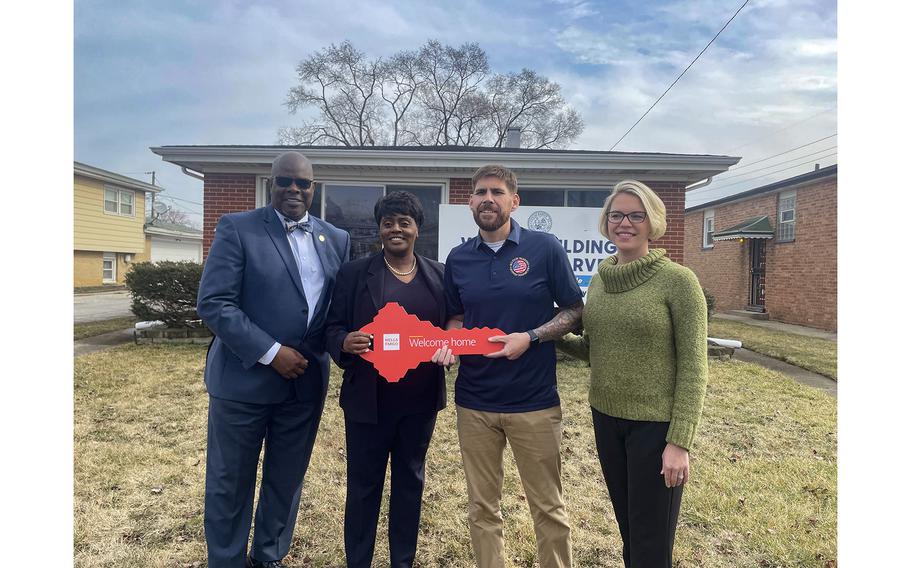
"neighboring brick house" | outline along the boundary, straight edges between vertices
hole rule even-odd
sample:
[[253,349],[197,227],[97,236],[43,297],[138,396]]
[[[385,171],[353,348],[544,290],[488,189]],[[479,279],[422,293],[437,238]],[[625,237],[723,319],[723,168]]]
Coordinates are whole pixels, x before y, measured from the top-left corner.
[[437,256],[438,230],[438,205],[467,203],[471,190],[470,180],[474,171],[483,164],[499,163],[516,172],[522,204],[544,207],[578,206],[599,208],[615,183],[626,178],[638,179],[650,185],[663,199],[668,209],[668,231],[655,245],[666,249],[673,260],[683,262],[685,186],[725,171],[740,159],[727,156],[506,148],[436,147],[244,146],[163,146],[150,149],[165,160],[182,167],[186,174],[204,178],[203,254],[207,254],[219,219],[225,213],[252,209],[269,203],[266,185],[272,160],[283,151],[298,150],[312,160],[317,187],[312,213],[351,233],[355,257],[364,255],[377,245],[378,231],[371,212],[376,199],[389,191],[401,189],[414,193],[424,205],[426,218],[418,244],[418,252],[432,258]]
[[744,310],[766,314],[770,319],[833,331],[837,331],[837,164],[724,198],[686,208],[685,217],[685,262],[698,276],[703,286],[716,298],[718,311]]
[[74,161],[74,288],[122,284],[131,263],[148,260],[143,229],[145,217],[145,194],[159,192],[162,188],[112,172]]

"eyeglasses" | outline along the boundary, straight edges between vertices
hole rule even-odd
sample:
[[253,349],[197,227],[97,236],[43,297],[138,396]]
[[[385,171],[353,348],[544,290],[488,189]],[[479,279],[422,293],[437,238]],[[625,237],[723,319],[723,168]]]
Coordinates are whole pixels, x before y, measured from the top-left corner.
[[631,223],[636,224],[642,223],[647,218],[647,213],[643,211],[634,211],[627,214],[617,211],[609,211],[607,214],[607,218],[609,222],[617,224],[621,223],[624,218],[628,218]]
[[292,183],[296,183],[297,187],[302,190],[308,189],[312,185],[312,180],[301,178],[296,178],[281,176],[276,176],[274,180],[277,186],[284,188],[290,187]]

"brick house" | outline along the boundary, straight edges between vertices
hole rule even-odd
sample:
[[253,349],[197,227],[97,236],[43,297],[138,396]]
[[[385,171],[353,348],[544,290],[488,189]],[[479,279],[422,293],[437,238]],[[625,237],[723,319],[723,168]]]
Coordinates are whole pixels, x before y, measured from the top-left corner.
[[685,262],[697,275],[702,284],[716,299],[718,311],[744,310],[780,321],[833,331],[837,329],[837,164],[724,198],[685,208]]
[[150,148],[166,161],[180,166],[187,174],[204,180],[203,254],[207,255],[218,219],[225,213],[253,209],[269,202],[267,183],[272,160],[283,151],[298,150],[312,161],[317,184],[312,213],[351,233],[355,258],[368,254],[378,242],[378,230],[371,214],[375,200],[391,190],[406,190],[415,194],[423,204],[426,218],[418,244],[418,253],[436,259],[438,236],[438,205],[467,203],[471,188],[471,177],[476,168],[487,163],[501,163],[517,173],[522,205],[600,207],[616,182],[629,177],[643,181],[660,194],[668,208],[668,231],[655,245],[665,247],[673,260],[683,262],[684,210],[684,192],[687,185],[725,171],[740,159],[729,156],[505,148],[443,147],[242,146],[162,146]]

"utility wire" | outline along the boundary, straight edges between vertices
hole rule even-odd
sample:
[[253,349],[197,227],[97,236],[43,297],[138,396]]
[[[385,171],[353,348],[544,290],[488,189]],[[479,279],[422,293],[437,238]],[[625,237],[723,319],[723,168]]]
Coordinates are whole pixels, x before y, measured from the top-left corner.
[[[716,176],[718,182],[723,183],[730,179],[741,177],[747,175],[751,175],[755,173],[799,160],[807,158],[813,155],[832,150],[838,147],[835,145],[826,148],[805,154],[801,156],[773,164],[749,171],[740,173],[735,175],[721,177],[721,175]],[[704,189],[711,189],[709,186]]]
[[792,148],[771,156],[743,164],[739,164],[729,169],[728,171],[733,171],[759,163],[763,162],[768,160],[788,153],[811,145],[830,138],[837,136],[836,131],[835,133],[802,145]]
[[765,136],[753,140],[749,142],[735,147],[725,152],[728,155],[741,148],[746,147],[767,139],[774,135],[799,125],[804,123],[816,117],[836,109],[836,105],[825,109],[804,119],[772,132]]
[[[202,212],[200,212],[190,208],[186,208],[185,206],[181,206],[180,207],[178,203],[173,205],[178,206],[178,209],[183,211],[190,212],[196,214],[202,215]],[[165,197],[159,196],[159,199],[163,198],[167,198]],[[172,199],[174,198],[170,198],[168,199]]]
[[174,200],[179,201],[181,201],[192,204],[197,205],[203,206],[203,203],[196,202],[180,198],[177,198],[169,195],[165,195],[159,194],[158,197],[161,198],[165,198]]
[[[823,156],[792,166],[764,174],[751,178],[730,184],[712,188],[712,192],[718,190],[724,189],[745,183],[757,179],[765,178],[773,175],[777,173],[793,169],[803,165],[813,163],[837,155],[837,153],[836,152]],[[689,207],[693,207],[712,201],[714,198],[709,198],[687,206]],[[732,193],[729,195],[720,197],[720,198],[729,197],[749,190],[744,188],[742,191]],[[692,195],[693,199],[707,195],[707,191],[701,195]]]
[[611,151],[636,127],[682,77],[726,28],[744,7],[748,4],[749,0],[746,0],[717,33],[708,43],[695,58],[670,85],[641,117],[626,131],[618,141],[611,146],[610,151]]

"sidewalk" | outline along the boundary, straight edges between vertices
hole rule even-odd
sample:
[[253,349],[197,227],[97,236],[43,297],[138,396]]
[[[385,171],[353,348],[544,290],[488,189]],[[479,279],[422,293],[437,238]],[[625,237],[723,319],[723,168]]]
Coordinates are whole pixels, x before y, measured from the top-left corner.
[[743,316],[720,313],[715,313],[711,318],[726,320],[783,332],[824,339],[832,341],[837,341],[837,334],[809,327],[773,321],[758,320]]
[[820,389],[835,398],[837,397],[837,382],[830,378],[764,355],[742,348],[734,350],[733,358],[740,361],[758,364],[764,367],[784,374],[803,384]]

